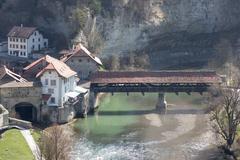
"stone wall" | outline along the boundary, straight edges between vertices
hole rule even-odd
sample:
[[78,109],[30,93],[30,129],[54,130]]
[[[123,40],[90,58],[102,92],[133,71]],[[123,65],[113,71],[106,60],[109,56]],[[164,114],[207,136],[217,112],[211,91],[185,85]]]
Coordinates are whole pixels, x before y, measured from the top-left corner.
[[82,98],[78,99],[80,100],[72,104],[64,104],[63,107],[50,107],[44,106],[42,107],[41,116],[41,121],[47,123],[65,123],[69,122],[74,119],[74,118],[78,116],[82,116],[84,113],[84,109],[85,103],[86,101]]
[[15,106],[20,103],[29,103],[33,105],[36,108],[37,112],[37,121],[41,120],[40,119],[40,108],[42,101],[42,92],[41,87],[35,86],[31,87],[21,87],[15,88],[17,87],[12,87],[0,88],[0,102],[3,106],[7,107],[6,108],[9,112],[10,117],[15,117],[16,112],[15,111]]
[[1,105],[0,106],[0,111],[1,109],[0,118],[0,128],[6,126],[8,126],[9,122],[9,118],[8,120],[9,116],[9,112]]
[[32,128],[32,123],[31,122],[18,119],[14,118],[9,118],[9,121],[11,125],[15,125],[21,127],[28,128]]

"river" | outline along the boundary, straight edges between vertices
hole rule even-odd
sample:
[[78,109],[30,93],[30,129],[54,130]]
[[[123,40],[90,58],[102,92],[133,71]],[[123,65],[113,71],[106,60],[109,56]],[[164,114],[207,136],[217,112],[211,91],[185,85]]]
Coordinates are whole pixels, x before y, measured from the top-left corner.
[[157,100],[157,94],[147,94],[143,96],[137,93],[128,95],[124,94],[105,95],[102,99],[98,110],[94,116],[89,116],[84,119],[80,119],[73,124],[74,136],[74,147],[72,153],[72,160],[158,160],[177,160],[214,159],[219,156],[219,152],[216,148],[216,137],[211,130],[211,127],[209,123],[209,115],[205,113],[206,105],[204,102],[204,96],[197,94],[188,95],[184,94],[177,95],[173,94],[167,94],[168,110],[165,115],[161,115],[155,112],[155,107]]

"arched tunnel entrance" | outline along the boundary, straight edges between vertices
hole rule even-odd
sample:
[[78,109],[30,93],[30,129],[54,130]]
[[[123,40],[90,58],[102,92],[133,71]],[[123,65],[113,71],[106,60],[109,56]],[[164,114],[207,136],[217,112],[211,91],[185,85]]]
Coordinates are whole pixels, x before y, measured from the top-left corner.
[[15,110],[16,114],[15,117],[20,119],[33,122],[37,120],[37,111],[35,107],[30,103],[19,103],[15,105]]

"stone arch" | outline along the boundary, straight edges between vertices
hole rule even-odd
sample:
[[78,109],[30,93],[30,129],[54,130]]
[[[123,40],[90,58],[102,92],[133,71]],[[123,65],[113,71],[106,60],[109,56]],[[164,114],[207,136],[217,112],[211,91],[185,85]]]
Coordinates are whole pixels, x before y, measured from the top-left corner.
[[32,103],[26,102],[21,102],[14,105],[15,114],[15,117],[20,119],[33,122],[37,121],[37,114],[38,116],[37,110],[38,112],[37,107],[35,107]]

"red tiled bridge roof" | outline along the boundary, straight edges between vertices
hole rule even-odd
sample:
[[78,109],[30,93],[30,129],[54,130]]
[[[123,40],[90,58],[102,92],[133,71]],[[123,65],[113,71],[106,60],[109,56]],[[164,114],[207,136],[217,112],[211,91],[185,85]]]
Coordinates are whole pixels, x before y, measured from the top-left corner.
[[91,79],[91,83],[94,84],[124,84],[129,83],[127,84],[140,83],[157,83],[155,84],[163,83],[161,84],[168,83],[192,83],[201,84],[199,83],[212,84],[221,83],[221,77],[214,71],[137,71],[133,72],[129,71],[130,72],[98,72],[92,75]]

